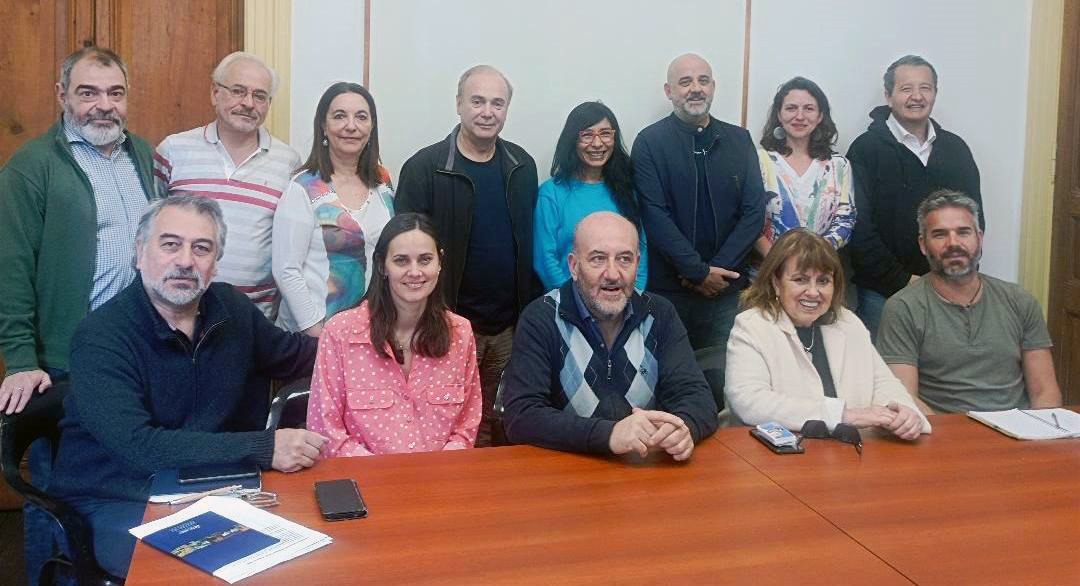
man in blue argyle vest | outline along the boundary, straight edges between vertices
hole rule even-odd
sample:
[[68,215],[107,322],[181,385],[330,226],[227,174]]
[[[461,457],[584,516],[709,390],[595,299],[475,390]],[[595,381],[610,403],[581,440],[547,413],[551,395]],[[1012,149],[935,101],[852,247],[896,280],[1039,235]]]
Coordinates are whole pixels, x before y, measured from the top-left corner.
[[568,261],[572,279],[526,306],[517,325],[511,359],[504,376],[504,423],[509,441],[561,450],[608,454],[666,452],[677,460],[688,460],[696,443],[712,434],[718,426],[716,402],[694,357],[685,329],[671,303],[655,294],[636,292],[633,287],[639,260],[638,231],[628,220],[612,212],[596,212],[578,223]]

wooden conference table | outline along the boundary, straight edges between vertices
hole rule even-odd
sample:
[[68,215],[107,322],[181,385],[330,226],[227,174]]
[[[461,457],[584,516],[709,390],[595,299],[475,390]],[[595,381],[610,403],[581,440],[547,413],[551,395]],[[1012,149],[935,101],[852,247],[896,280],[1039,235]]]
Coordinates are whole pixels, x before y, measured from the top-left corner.
[[[332,536],[334,544],[245,580],[244,584],[388,583],[736,583],[765,580],[804,583],[932,584],[961,582],[1063,584],[1080,581],[1080,441],[1018,442],[960,416],[935,416],[934,433],[913,445],[867,436],[861,459],[850,445],[828,440],[807,440],[806,455],[775,456],[740,428],[722,430],[698,447],[690,463],[678,465],[661,456],[635,463],[521,447],[333,460],[296,474],[268,473],[264,478],[265,489],[277,492],[283,504],[271,511]],[[311,491],[314,480],[355,477],[370,511],[368,519],[331,523],[321,520]],[[214,583],[218,580],[139,542],[129,574],[128,584]],[[147,521],[170,513],[168,506],[150,506]]]

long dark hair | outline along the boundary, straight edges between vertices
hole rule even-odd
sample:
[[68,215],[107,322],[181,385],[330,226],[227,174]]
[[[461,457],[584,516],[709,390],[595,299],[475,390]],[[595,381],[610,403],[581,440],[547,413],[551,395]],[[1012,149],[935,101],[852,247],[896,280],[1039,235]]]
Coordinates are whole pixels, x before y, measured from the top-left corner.
[[[433,224],[425,215],[414,213],[401,213],[391,218],[384,227],[373,253],[373,266],[371,280],[366,296],[370,317],[370,339],[375,350],[380,356],[391,358],[386,349],[388,341],[392,339],[393,329],[397,319],[396,307],[393,302],[385,269],[389,244],[396,237],[406,232],[418,230],[432,238],[436,245],[436,250],[441,262],[442,256]],[[450,325],[441,285],[437,281],[422,313],[409,346],[418,355],[436,358],[444,356],[448,353],[450,345]],[[399,359],[396,346],[392,345],[395,359]]]
[[357,175],[369,188],[386,182],[385,175],[379,172],[380,157],[378,131],[378,119],[375,102],[367,89],[358,84],[350,82],[336,82],[327,89],[319,100],[314,118],[314,129],[312,147],[308,158],[297,171],[307,171],[318,172],[321,179],[327,182],[331,180],[333,169],[328,146],[322,146],[326,136],[323,128],[330,105],[334,98],[343,93],[355,93],[364,98],[368,104],[372,125],[368,141],[358,160]]
[[826,161],[834,153],[833,147],[837,137],[837,129],[831,117],[830,105],[824,93],[816,83],[804,77],[795,77],[780,86],[774,97],[768,118],[763,130],[760,145],[768,151],[774,151],[786,156],[793,152],[784,140],[778,139],[773,135],[774,129],[780,125],[779,112],[788,93],[794,90],[805,90],[816,100],[821,116],[821,121],[811,134],[809,140],[808,151],[812,158]]
[[633,169],[631,160],[623,144],[621,129],[613,112],[605,105],[597,101],[590,101],[577,105],[569,114],[557,142],[551,169],[551,175],[557,182],[565,184],[576,178],[581,170],[583,163],[577,153],[577,146],[580,132],[606,119],[610,123],[616,134],[611,156],[603,168],[603,181],[612,193],[620,213],[640,228],[640,208],[633,188]]

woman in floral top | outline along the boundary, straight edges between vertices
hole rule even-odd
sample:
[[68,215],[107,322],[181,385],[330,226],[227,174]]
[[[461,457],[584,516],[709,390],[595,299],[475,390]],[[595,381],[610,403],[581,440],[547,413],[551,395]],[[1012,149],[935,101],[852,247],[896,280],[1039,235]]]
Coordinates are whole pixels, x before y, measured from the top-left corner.
[[851,166],[845,158],[833,151],[837,133],[827,98],[817,84],[805,78],[795,77],[781,86],[775,95],[760,143],[759,160],[767,197],[766,220],[762,235],[755,244],[755,248],[762,258],[769,252],[775,239],[792,228],[804,227],[822,236],[837,250],[850,240],[856,217]]

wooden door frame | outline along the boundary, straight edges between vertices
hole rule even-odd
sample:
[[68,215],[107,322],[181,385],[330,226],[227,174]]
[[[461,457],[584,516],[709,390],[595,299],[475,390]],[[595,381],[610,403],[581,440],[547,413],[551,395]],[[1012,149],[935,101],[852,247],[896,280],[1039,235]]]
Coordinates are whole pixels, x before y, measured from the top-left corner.
[[1074,203],[1080,193],[1080,170],[1076,164],[1080,159],[1080,116],[1075,107],[1080,101],[1080,0],[1065,0],[1064,4],[1060,86],[1053,208],[1048,316],[1048,325],[1054,344],[1054,361],[1065,404],[1080,404],[1080,380],[1073,380],[1070,374],[1080,370],[1080,365],[1073,364],[1073,360],[1080,360],[1080,327],[1072,327],[1076,323],[1080,323],[1080,315],[1069,309],[1070,300],[1080,300],[1080,206]]

